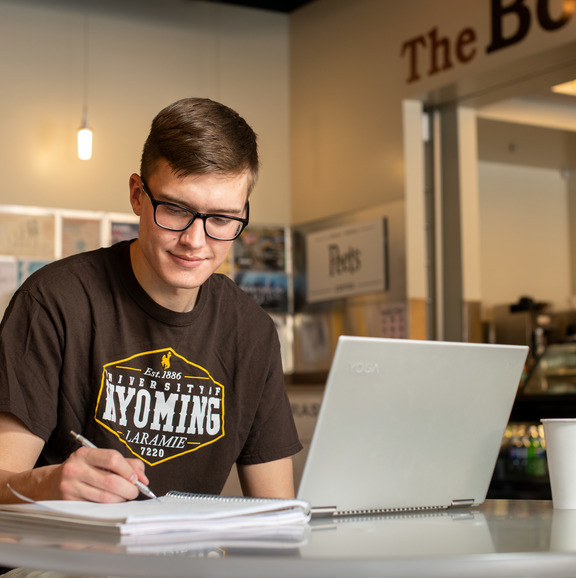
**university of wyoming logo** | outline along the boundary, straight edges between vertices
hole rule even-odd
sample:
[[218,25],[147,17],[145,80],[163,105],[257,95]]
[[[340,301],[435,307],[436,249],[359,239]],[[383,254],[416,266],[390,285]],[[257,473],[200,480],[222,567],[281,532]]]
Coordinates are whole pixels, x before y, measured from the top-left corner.
[[152,466],[213,443],[224,436],[224,387],[213,379],[206,369],[185,359],[170,348],[147,352],[104,365],[95,416],[96,421],[116,435],[130,450],[133,454]]

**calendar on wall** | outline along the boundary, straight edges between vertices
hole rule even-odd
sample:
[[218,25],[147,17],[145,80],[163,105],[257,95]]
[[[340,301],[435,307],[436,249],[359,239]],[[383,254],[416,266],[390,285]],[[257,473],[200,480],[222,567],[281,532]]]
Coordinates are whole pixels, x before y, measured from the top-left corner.
[[394,304],[388,304],[380,306],[380,321],[381,337],[402,339],[407,338],[408,334],[407,323],[407,307],[405,303],[396,303]]

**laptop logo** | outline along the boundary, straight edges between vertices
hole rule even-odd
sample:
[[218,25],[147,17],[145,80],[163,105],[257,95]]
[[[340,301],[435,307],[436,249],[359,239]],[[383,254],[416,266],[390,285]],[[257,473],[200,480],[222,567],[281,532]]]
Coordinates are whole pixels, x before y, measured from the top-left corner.
[[365,362],[359,361],[357,362],[350,362],[350,368],[351,372],[357,374],[379,374],[379,363]]

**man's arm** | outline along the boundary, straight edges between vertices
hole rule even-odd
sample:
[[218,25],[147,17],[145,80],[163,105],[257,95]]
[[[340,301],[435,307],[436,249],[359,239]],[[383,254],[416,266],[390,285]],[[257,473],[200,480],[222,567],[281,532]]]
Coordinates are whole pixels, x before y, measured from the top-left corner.
[[31,499],[60,499],[87,500],[99,502],[118,502],[136,498],[139,492],[133,482],[138,478],[147,485],[148,481],[143,471],[144,464],[138,459],[127,460],[120,453],[113,450],[81,448],[72,454],[63,464],[34,468],[35,463],[43,448],[45,442],[33,433],[17,418],[7,413],[0,413],[0,502],[7,503],[19,501],[9,488],[8,483],[19,493]]
[[288,457],[277,460],[260,464],[244,465],[238,465],[237,470],[243,492],[245,496],[265,497],[274,498],[294,498],[294,490],[293,467],[292,458]]

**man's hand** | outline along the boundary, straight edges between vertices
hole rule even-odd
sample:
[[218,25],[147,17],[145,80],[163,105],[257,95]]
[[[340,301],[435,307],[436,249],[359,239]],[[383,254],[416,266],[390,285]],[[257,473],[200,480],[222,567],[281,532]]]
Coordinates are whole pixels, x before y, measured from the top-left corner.
[[45,486],[53,488],[52,492],[61,497],[57,499],[78,500],[112,503],[135,499],[139,493],[139,489],[133,484],[137,479],[148,485],[148,480],[144,473],[144,463],[137,459],[126,459],[118,452],[114,450],[85,448],[79,448],[60,466],[56,467],[53,474],[56,478]]
[[25,425],[16,418],[8,414],[0,413],[0,502],[6,503],[19,501],[9,488],[8,483],[19,493],[33,500],[51,499],[85,500],[99,502],[116,503],[136,498],[139,492],[134,483],[137,479],[148,485],[148,480],[144,473],[144,465],[139,459],[126,459],[117,451],[104,449],[80,448],[69,457],[63,464],[37,468],[33,468],[44,444],[43,440],[31,433]]

